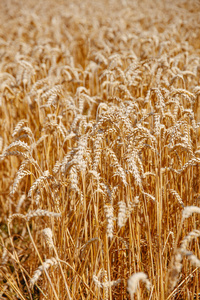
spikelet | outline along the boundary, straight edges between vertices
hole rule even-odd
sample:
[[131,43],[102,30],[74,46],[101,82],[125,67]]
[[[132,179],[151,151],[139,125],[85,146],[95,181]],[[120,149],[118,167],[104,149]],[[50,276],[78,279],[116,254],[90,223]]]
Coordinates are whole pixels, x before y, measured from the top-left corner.
[[36,217],[44,216],[53,217],[61,217],[61,213],[57,213],[48,211],[46,210],[38,209],[34,211],[29,211],[25,217],[27,220],[28,222],[31,218]]
[[53,248],[54,248],[53,237],[52,230],[49,228],[45,228],[43,231],[44,236],[47,244],[50,249]]
[[108,62],[108,61],[104,55],[100,52],[97,52],[95,55],[95,59],[98,63],[103,64],[106,66],[107,66]]
[[139,170],[137,166],[136,159],[136,154],[133,152],[131,155],[130,153],[127,159],[127,162],[129,167],[129,171],[133,176],[135,180],[136,184],[137,185],[142,188],[142,180]]
[[127,216],[127,210],[126,203],[123,201],[119,201],[118,204],[119,208],[118,213],[118,225],[120,228],[124,226],[126,222]]
[[24,160],[26,161],[23,161],[17,173],[17,175],[15,179],[11,190],[10,193],[12,195],[16,192],[20,183],[20,182],[25,176],[30,175],[31,175],[31,172],[27,170],[24,170],[27,165],[28,163],[29,165],[29,160]]
[[27,120],[23,119],[19,121],[16,126],[13,132],[12,137],[15,137],[23,126],[27,123]]
[[182,94],[180,95],[189,96],[186,98],[190,101],[194,101],[192,100],[195,99],[195,95],[187,90],[185,89],[178,88],[178,89],[173,88],[171,94],[173,96],[177,94]]
[[23,170],[19,170],[21,171],[17,173],[17,176],[15,180],[12,188],[10,192],[10,195],[12,195],[16,192],[20,182],[25,176],[30,175],[31,175],[31,172],[29,171]]
[[60,85],[56,85],[58,86],[55,86],[46,92],[42,95],[42,98],[47,99],[47,103],[46,104],[41,106],[42,107],[49,107],[54,105],[58,97],[58,96],[62,95],[63,91],[62,90],[62,86]]
[[82,86],[80,87],[78,87],[76,92],[75,97],[78,99],[79,103],[79,113],[82,114],[83,112],[85,97],[84,98],[85,94],[83,93],[86,93],[87,95],[88,92],[86,88]]
[[50,267],[58,264],[58,261],[53,257],[50,259],[48,259],[40,266],[39,267],[34,273],[34,274],[30,281],[30,287],[33,288],[33,287],[38,280],[41,275],[43,271],[47,271]]
[[184,253],[183,253],[188,259],[194,267],[199,268],[200,266],[200,259],[197,258],[192,252],[188,251],[184,251]]
[[179,278],[179,275],[182,269],[182,264],[183,256],[186,256],[190,261],[192,265],[196,267],[200,267],[200,260],[191,252],[186,250],[186,248],[188,244],[191,240],[200,236],[200,232],[199,230],[195,230],[191,232],[182,240],[180,248],[177,249],[176,254],[175,254],[173,259],[173,263],[169,271],[168,284],[168,288],[170,292],[173,290],[178,282]]
[[[85,135],[81,135],[78,141],[78,144],[76,148],[72,150],[69,154],[67,154],[63,160],[61,168],[61,172],[66,172],[69,167],[75,165],[76,170],[78,171],[85,172],[87,165],[87,159],[86,161],[87,155],[87,148],[88,136],[86,133]],[[73,157],[70,162],[69,160],[71,157],[72,155]]]
[[49,170],[45,171],[44,170],[43,175],[36,179],[36,180],[32,185],[28,193],[28,194],[29,199],[32,195],[37,189],[39,185],[44,183],[45,181],[50,175],[49,171],[47,171]]
[[23,203],[26,198],[26,195],[24,194],[22,194],[20,198],[16,207],[16,213],[19,213],[21,207]]
[[25,88],[25,86],[29,86],[31,83],[31,77],[35,75],[35,71],[34,68],[30,62],[23,60],[17,59],[17,61],[19,65],[18,70],[16,76],[16,80],[18,84],[23,84]]
[[[97,276],[93,274],[93,280],[95,284],[98,288],[103,288],[104,290],[104,298],[107,299],[108,299],[108,288],[111,287],[112,287],[120,283],[122,281],[119,279],[115,281],[108,281],[107,275],[107,271],[103,269],[101,269],[98,274]],[[102,278],[103,276],[103,280],[101,281],[98,279]]]
[[134,298],[134,294],[136,293],[137,289],[139,286],[139,282],[141,281],[146,284],[145,285],[148,290],[150,290],[151,286],[151,284],[149,280],[148,281],[147,276],[146,274],[142,272],[137,272],[139,273],[134,273],[128,280],[128,287],[127,289],[130,294],[131,299],[133,300]]
[[200,159],[199,158],[195,158],[195,157],[191,159],[186,163],[185,164],[180,170],[178,170],[179,173],[184,172],[187,168],[191,166],[195,166],[196,164],[200,164]]
[[181,138],[180,127],[182,123],[182,122],[179,121],[175,123],[174,126],[170,127],[170,129],[168,129],[169,135],[170,133],[170,138],[169,142],[168,147],[172,147],[172,144],[177,140],[175,139],[179,139]]
[[11,143],[5,150],[5,152],[8,152],[10,149],[15,148],[19,148],[24,151],[31,152],[31,150],[30,146],[26,143],[22,141],[18,141]]
[[100,116],[102,116],[100,115],[108,109],[108,105],[105,103],[100,103],[98,106],[96,114],[96,120],[98,121]]
[[170,192],[174,197],[175,195],[176,200],[180,203],[183,208],[184,208],[184,204],[181,198],[178,193],[174,190],[171,189]]
[[121,279],[117,279],[119,280],[111,281],[106,281],[102,283],[103,287],[108,288],[108,287],[112,287],[119,284],[121,281]]
[[77,169],[74,165],[70,170],[69,174],[70,184],[71,189],[77,192],[79,192],[78,182],[78,178]]
[[133,200],[128,203],[128,206],[126,206],[126,203],[122,201],[119,201],[118,204],[119,208],[118,213],[118,225],[120,228],[124,226],[125,226],[126,223],[128,218],[129,218],[133,210],[139,202],[139,196],[136,196]]
[[191,240],[200,236],[200,232],[199,230],[195,230],[191,232],[185,237],[184,238],[181,243],[181,250],[185,250],[188,244]]
[[72,163],[71,162],[72,158],[75,153],[75,149],[73,149],[66,155],[65,155],[61,163],[59,162],[56,163],[55,168],[54,173],[59,171],[60,169],[62,173],[68,172],[67,171],[69,167]]
[[194,206],[186,206],[183,211],[182,214],[182,218],[183,222],[186,218],[188,218],[194,213],[200,213],[200,207]]
[[7,264],[8,258],[8,251],[5,246],[4,248],[3,246],[3,250],[1,258],[1,264],[2,266]]
[[169,271],[168,284],[168,291],[171,292],[175,287],[179,279],[179,275],[182,269],[182,253],[181,255],[180,251],[177,251],[175,255],[174,254],[173,262],[171,266]]
[[[124,114],[120,108],[116,108],[116,111],[114,111],[114,118],[116,119],[116,123],[118,123],[120,121],[122,122],[124,131],[124,134],[129,135],[127,134],[132,134],[133,132],[133,127],[131,122],[129,118]],[[112,110],[111,111],[112,113]]]
[[101,145],[104,135],[103,133],[97,133],[94,143],[94,154],[93,169],[94,171],[98,171],[97,170],[100,160],[102,150]]
[[155,130],[155,135],[158,136],[160,135],[161,124],[160,123],[160,115],[158,114],[154,114],[154,129],[155,127],[154,132]]
[[110,63],[108,66],[109,71],[110,70],[114,69],[118,66],[122,66],[122,62],[119,54],[114,54],[109,57]]
[[200,236],[200,230],[195,230],[191,232],[182,240],[180,250],[181,254],[185,256],[190,260],[191,264],[195,267],[200,267],[200,259],[199,259],[191,252],[186,250],[186,248],[188,244],[191,240]]
[[85,172],[87,165],[85,159],[85,155],[87,147],[88,137],[88,135],[86,134],[82,136],[79,139],[77,147],[77,151],[75,156],[72,162],[72,164],[74,160],[75,164],[77,164],[80,170],[80,171]]
[[[34,144],[34,136],[30,128],[26,126],[22,128],[21,128],[18,133],[21,135],[15,139],[18,140],[20,140],[24,138],[29,138],[32,144],[33,142]],[[33,146],[34,145],[31,145],[31,149]],[[22,133],[23,131],[23,135]]]
[[36,197],[34,199],[35,204],[36,202],[36,205],[38,205],[41,199],[41,192],[38,190],[36,193]]
[[112,240],[113,234],[114,221],[113,206],[110,204],[105,204],[104,206],[104,210],[106,215],[107,223],[107,234],[108,238],[111,238]]
[[34,211],[30,211],[25,215],[17,213],[10,216],[9,216],[8,220],[8,224],[10,224],[14,218],[20,218],[25,220],[28,221],[32,218],[35,217],[47,216],[50,217],[61,217],[61,213],[56,213],[45,210],[39,209],[38,209]]
[[124,185],[126,186],[127,184],[125,171],[124,170],[119,163],[117,158],[113,150],[109,148],[106,148],[106,152],[108,153],[110,157],[112,162],[113,162],[113,167],[116,168],[117,171],[115,172],[113,176],[117,176],[116,175],[120,177]]
[[[121,282],[121,280],[120,279],[113,281],[109,281],[108,278],[107,271],[105,269],[101,269],[99,273],[99,276],[98,277],[94,275],[93,274],[93,278],[95,277],[95,279],[96,280],[92,279],[97,282],[94,283],[99,287],[103,288],[103,295],[105,300],[108,300],[109,298],[109,288],[113,287],[114,286],[115,286]],[[103,277],[103,281],[101,283],[98,279],[99,277]]]
[[53,171],[52,169],[54,175],[58,173],[61,167],[62,163],[58,160],[57,162],[56,160],[55,166],[54,164]]
[[102,282],[103,290],[103,295],[105,300],[108,300],[109,299],[108,290],[108,286],[105,284],[108,283],[108,277],[107,270],[103,269],[102,271],[103,279],[103,284]]
[[95,275],[93,275],[93,280],[95,284],[98,288],[102,288],[103,287],[101,282],[99,281],[97,276]]
[[134,208],[138,205],[139,201],[139,196],[135,196],[134,199],[129,202],[128,205],[127,217],[129,217]]
[[43,78],[38,80],[33,84],[31,89],[30,91],[30,95],[34,94],[38,91],[41,90],[42,87],[47,87],[48,85],[49,78],[47,77],[45,78]]
[[35,167],[38,166],[36,161],[31,157],[33,156],[30,156],[30,154],[26,152],[25,154],[25,152],[15,151],[8,151],[10,152],[5,152],[1,155],[0,156],[0,161],[2,160],[6,157],[10,156],[23,157],[25,159],[29,160],[29,162],[33,164]]

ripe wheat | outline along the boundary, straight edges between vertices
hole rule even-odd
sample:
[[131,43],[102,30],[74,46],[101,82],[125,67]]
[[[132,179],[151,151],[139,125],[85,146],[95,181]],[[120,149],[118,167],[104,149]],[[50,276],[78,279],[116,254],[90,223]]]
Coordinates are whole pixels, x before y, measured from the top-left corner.
[[0,1],[0,232],[0,287],[0,299],[11,299],[141,299],[163,300],[182,299],[198,299],[200,294],[199,274],[200,186],[200,52],[199,1],[165,0],[158,1],[116,0],[80,1],[45,0],[37,1]]

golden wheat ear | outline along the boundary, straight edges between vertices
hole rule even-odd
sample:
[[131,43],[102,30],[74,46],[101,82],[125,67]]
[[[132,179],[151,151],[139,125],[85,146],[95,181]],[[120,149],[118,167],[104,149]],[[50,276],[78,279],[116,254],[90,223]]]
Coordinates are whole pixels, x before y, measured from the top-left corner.
[[163,300],[198,299],[200,290],[199,273],[200,151],[200,28],[199,24],[200,0],[170,0],[144,1],[134,0],[46,0],[42,1],[22,0],[0,1],[0,299],[103,300]]

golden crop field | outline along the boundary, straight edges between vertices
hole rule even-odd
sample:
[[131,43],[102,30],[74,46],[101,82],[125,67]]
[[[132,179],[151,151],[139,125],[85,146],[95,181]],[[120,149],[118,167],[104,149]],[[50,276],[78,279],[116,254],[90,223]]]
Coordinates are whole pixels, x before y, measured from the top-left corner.
[[37,0],[7,0],[0,2],[0,299],[60,300],[93,299],[114,300],[124,299],[157,300],[200,299],[200,73],[200,2],[193,0],[96,0]]

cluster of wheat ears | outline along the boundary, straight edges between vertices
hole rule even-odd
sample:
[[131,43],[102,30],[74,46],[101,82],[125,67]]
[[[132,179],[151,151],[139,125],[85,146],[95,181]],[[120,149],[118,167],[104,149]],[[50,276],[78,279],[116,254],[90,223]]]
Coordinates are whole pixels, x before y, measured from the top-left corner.
[[86,0],[26,1],[8,0],[0,2],[0,299],[57,299],[150,299],[154,300],[185,299],[200,299],[200,243],[200,28],[200,1],[162,1],[110,0],[92,1]]

